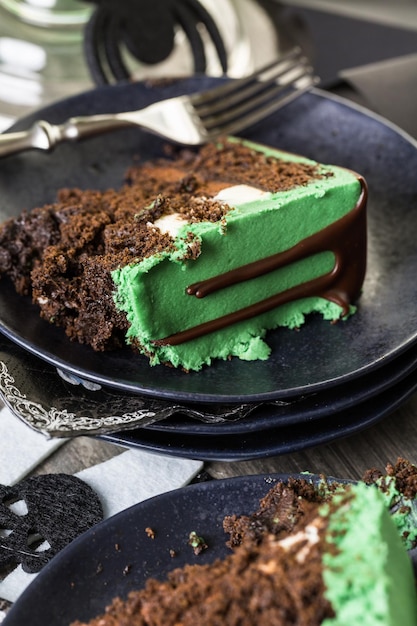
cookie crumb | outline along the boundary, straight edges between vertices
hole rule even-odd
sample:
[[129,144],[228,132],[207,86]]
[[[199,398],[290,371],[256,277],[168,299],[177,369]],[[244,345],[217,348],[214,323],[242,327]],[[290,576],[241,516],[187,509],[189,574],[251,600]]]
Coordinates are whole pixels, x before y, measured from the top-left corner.
[[189,535],[188,543],[193,549],[195,555],[199,555],[202,551],[208,548],[208,546],[203,537],[199,536],[195,531],[191,531]]
[[129,564],[128,565],[127,564],[123,570],[123,575],[125,576],[129,574],[132,568],[132,566],[133,565]]

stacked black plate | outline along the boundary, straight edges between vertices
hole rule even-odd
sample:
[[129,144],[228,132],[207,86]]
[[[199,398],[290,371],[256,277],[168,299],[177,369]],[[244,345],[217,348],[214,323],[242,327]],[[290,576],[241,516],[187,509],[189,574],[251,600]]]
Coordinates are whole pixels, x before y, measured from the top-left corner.
[[[10,376],[18,395],[24,395],[44,410],[55,409],[54,418],[70,406],[75,414],[87,405],[103,419],[110,396],[117,404],[120,415],[131,413],[133,405],[157,401],[165,407],[176,407],[166,420],[104,436],[112,440],[167,453],[204,459],[239,459],[278,454],[329,441],[366,427],[390,413],[415,391],[417,384],[417,318],[416,297],[417,247],[415,243],[417,220],[417,144],[407,135],[377,116],[319,90],[306,94],[245,134],[251,139],[317,159],[351,168],[365,176],[369,186],[369,255],[368,270],[357,313],[347,321],[333,325],[312,316],[298,333],[282,329],[268,334],[273,356],[266,362],[220,362],[202,372],[189,374],[162,367],[149,367],[147,360],[126,350],[102,355],[67,340],[61,331],[40,320],[35,306],[15,295],[6,281],[0,285],[0,322],[3,369],[1,391],[8,404],[24,419],[26,409],[12,398]],[[77,144],[63,145],[51,155],[28,153],[2,161],[0,170],[1,218],[18,214],[22,209],[53,200],[57,189],[64,186],[103,187],[120,185],[124,173],[134,157],[149,158],[161,153],[163,142],[134,128]],[[215,79],[204,77],[175,82],[160,88],[139,84],[101,88],[46,108],[36,116],[58,123],[74,115],[139,108],[157,99],[211,86]],[[56,368],[101,387],[95,391],[69,385],[56,372]],[[18,127],[31,124],[27,118]]]

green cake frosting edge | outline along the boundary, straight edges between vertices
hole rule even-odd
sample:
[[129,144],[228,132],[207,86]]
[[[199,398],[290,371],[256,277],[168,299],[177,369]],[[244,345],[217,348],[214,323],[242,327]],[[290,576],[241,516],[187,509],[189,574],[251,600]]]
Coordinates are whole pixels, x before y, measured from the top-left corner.
[[[323,576],[326,588],[325,594],[335,612],[335,617],[324,621],[322,626],[352,626],[352,624],[365,624],[369,626],[414,626],[417,622],[417,605],[416,588],[411,561],[402,542],[395,524],[388,513],[384,499],[379,491],[362,483],[350,487],[354,497],[346,499],[346,494],[335,494],[325,540],[333,547],[323,555]],[[330,505],[326,504],[322,506],[321,515],[329,516]]]

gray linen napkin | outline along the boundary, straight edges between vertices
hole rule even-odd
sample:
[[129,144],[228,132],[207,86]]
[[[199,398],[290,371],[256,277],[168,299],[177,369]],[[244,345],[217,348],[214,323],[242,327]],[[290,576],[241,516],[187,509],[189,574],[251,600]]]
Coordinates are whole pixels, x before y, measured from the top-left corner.
[[[79,472],[75,475],[91,487],[98,495],[102,504],[105,519],[135,504],[152,497],[186,485],[193,479],[203,466],[201,461],[178,458],[155,454],[145,451],[132,449],[127,450],[107,461]],[[3,408],[0,412],[0,483],[7,485],[15,484],[24,478],[33,468],[61,445],[63,440],[48,440],[41,434],[31,430],[12,414],[8,408]],[[0,597],[13,603],[38,574],[26,574],[19,565],[0,582]],[[2,620],[2,613],[0,609],[0,623]]]

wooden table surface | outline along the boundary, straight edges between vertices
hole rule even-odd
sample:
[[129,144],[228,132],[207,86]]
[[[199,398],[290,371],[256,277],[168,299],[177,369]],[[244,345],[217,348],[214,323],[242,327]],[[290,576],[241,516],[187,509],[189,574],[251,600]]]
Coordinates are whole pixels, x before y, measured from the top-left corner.
[[[402,456],[417,464],[417,394],[414,394],[405,404],[373,426],[357,434],[330,443],[283,455],[262,459],[227,462],[221,461],[207,462],[204,469],[213,479],[219,479],[242,475],[276,472],[280,473],[308,471],[315,473],[323,473],[341,478],[359,479],[367,468],[374,467],[384,468],[387,462],[395,462],[398,457]],[[123,447],[89,437],[82,436],[69,440],[35,470],[36,473],[62,472],[71,474],[106,460],[123,451]]]

